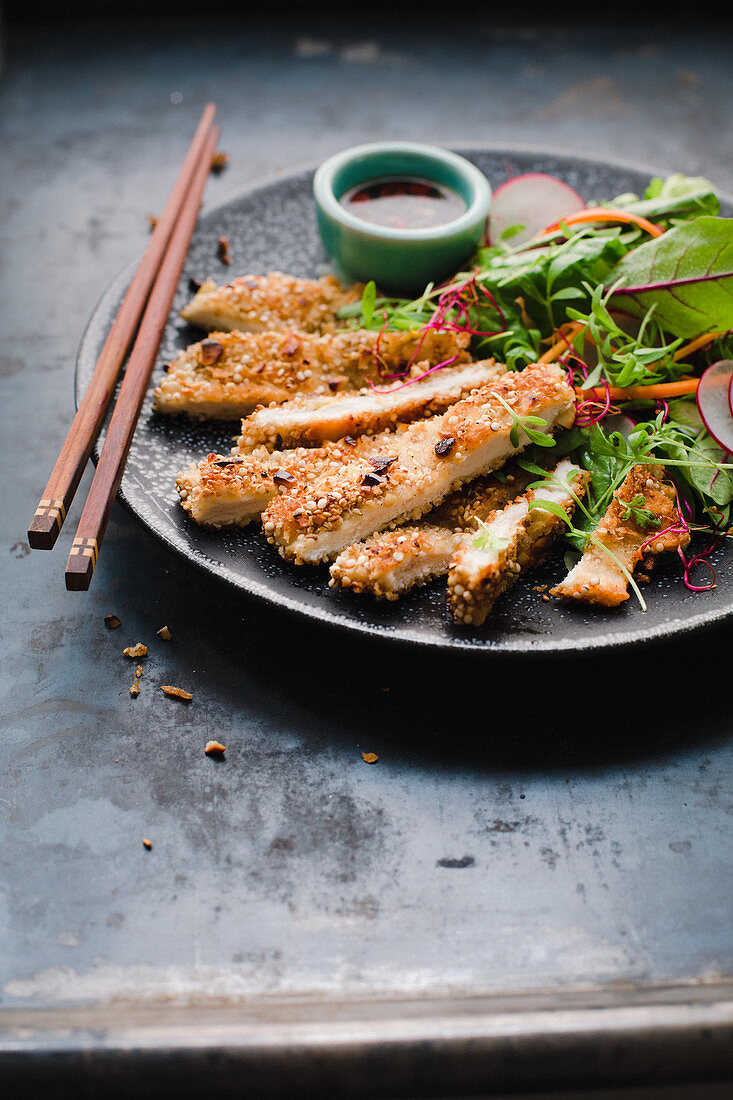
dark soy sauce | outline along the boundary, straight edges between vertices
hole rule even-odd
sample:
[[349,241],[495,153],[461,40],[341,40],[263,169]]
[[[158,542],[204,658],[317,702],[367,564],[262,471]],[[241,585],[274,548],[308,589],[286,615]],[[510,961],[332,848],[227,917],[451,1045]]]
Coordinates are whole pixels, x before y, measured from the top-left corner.
[[446,224],[461,216],[466,211],[466,204],[456,191],[427,180],[416,178],[382,178],[363,183],[345,193],[340,200],[341,204],[355,216],[373,224],[390,228],[409,230],[428,229]]

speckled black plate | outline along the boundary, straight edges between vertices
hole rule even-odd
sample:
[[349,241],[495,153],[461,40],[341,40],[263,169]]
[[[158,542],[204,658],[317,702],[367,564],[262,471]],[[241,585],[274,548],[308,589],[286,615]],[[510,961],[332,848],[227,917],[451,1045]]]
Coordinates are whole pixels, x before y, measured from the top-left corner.
[[[544,601],[534,586],[555,583],[564,573],[561,556],[518,584],[501,599],[488,624],[479,632],[454,627],[446,609],[445,583],[439,580],[395,603],[384,604],[328,588],[328,568],[296,568],[285,563],[254,526],[241,532],[208,533],[195,526],[180,508],[174,482],[177,471],[211,451],[228,451],[236,424],[200,425],[154,416],[149,394],[137,428],[122,485],[121,498],[146,527],[175,551],[233,588],[342,628],[424,645],[495,652],[545,652],[619,646],[693,630],[733,613],[733,546],[725,545],[713,559],[718,578],[717,589],[697,596],[684,588],[675,559],[663,565],[645,591],[649,610],[644,614],[633,597],[615,611],[592,611]],[[317,235],[311,192],[312,170],[246,190],[200,217],[160,352],[154,383],[179,349],[201,337],[200,332],[183,323],[177,313],[189,298],[188,279],[211,276],[221,283],[233,275],[279,269],[305,277],[323,273],[327,259]],[[642,191],[654,171],[521,148],[461,149],[484,172],[495,187],[511,174],[529,170],[547,172],[564,179],[590,203],[629,191]],[[120,275],[101,299],[84,336],[77,363],[77,399],[86,387],[105,337],[132,274],[130,269]],[[217,238],[223,233],[228,237],[233,264],[228,268],[217,259]]]

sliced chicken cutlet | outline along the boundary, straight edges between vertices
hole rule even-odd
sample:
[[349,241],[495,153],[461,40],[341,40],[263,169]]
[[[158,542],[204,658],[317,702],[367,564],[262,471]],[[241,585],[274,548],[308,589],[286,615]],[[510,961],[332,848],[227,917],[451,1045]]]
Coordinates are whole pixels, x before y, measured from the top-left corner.
[[154,391],[154,410],[167,415],[184,414],[194,418],[236,419],[245,416],[260,404],[285,402],[297,395],[332,395],[338,390],[357,391],[370,380],[378,381],[380,364],[393,373],[408,370],[416,353],[426,362],[424,370],[443,361],[468,361],[469,334],[437,331],[376,333],[365,329],[318,336],[302,332],[215,332],[207,339],[186,348],[168,365],[166,375]]
[[476,535],[475,521],[483,519],[519,494],[532,476],[517,468],[501,481],[491,475],[481,476],[452,493],[443,502],[415,524],[396,527],[391,530],[379,532],[343,550],[330,567],[330,586],[348,588],[356,594],[367,592],[377,598],[393,601],[412,588],[447,573],[452,557],[464,542],[469,531]]
[[[360,441],[354,441],[354,446],[329,442],[320,448],[287,450],[282,452],[269,452],[264,447],[243,455],[234,450],[228,457],[212,453],[202,462],[193,464],[177,475],[176,484],[182,507],[198,525],[209,528],[242,527],[259,518],[263,510],[278,493],[288,489],[302,487],[320,473],[333,470],[339,465],[352,460],[354,450],[359,451],[362,445]],[[378,440],[368,439],[369,451],[378,445]]]
[[351,394],[296,398],[282,405],[259,409],[244,420],[238,445],[243,452],[261,444],[268,446],[318,446],[324,441],[375,433],[393,426],[444,412],[449,406],[503,374],[507,368],[491,360],[462,365],[442,367],[424,379],[408,382],[398,382],[387,388],[366,388]]
[[594,533],[601,546],[590,540],[580,560],[560,584],[551,589],[551,594],[569,600],[609,607],[617,606],[629,598],[627,573],[631,575],[641,559],[684,548],[689,542],[689,533],[680,526],[674,486],[665,475],[663,467],[655,464],[639,464],[632,469],[616,493]]
[[301,564],[333,559],[342,549],[397,521],[418,518],[466,481],[498,468],[530,442],[521,427],[521,417],[531,415],[545,422],[538,430],[550,436],[556,429],[572,425],[574,417],[574,394],[561,368],[553,364],[526,368],[523,372],[509,372],[456,404],[440,416],[410,424],[387,451],[370,462],[366,457],[356,458],[332,473],[317,476],[308,493],[288,492],[274,500],[263,515],[264,531],[283,557]]
[[218,285],[211,278],[205,281],[192,299],[181,311],[181,316],[190,323],[208,330],[238,330],[258,332],[265,330],[327,332],[346,327],[336,316],[338,310],[361,299],[364,287],[357,284],[347,287],[330,274],[316,279],[299,278],[276,270],[265,275],[248,274],[234,279],[225,285]]
[[544,561],[555,539],[566,528],[563,520],[551,511],[529,505],[533,501],[546,501],[560,506],[569,517],[575,508],[576,500],[584,494],[587,486],[587,473],[568,460],[563,460],[548,476],[552,483],[547,487],[530,490],[488,518],[482,530],[465,538],[451,561],[448,578],[448,602],[456,622],[463,625],[482,626],[499,596],[513,586],[522,573]]

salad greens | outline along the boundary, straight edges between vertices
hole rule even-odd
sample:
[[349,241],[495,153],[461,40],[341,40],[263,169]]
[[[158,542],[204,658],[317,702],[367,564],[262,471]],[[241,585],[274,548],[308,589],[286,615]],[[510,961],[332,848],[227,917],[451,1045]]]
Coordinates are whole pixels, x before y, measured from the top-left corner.
[[[733,503],[733,460],[707,432],[693,396],[699,377],[712,362],[733,356],[733,218],[719,217],[720,201],[711,182],[678,174],[652,179],[643,195],[623,194],[603,204],[603,210],[619,214],[619,222],[583,222],[576,217],[513,248],[511,235],[478,251],[470,267],[442,286],[428,286],[416,300],[380,297],[373,283],[367,284],[361,301],[342,310],[340,316],[370,329],[452,328],[469,332],[475,358],[495,358],[516,371],[538,361],[559,361],[569,373],[577,394],[576,425],[553,441],[535,428],[538,418],[515,418],[511,431],[523,430],[531,442],[520,463],[546,483],[546,459],[569,455],[589,473],[589,489],[564,537],[575,552],[582,552],[614,494],[636,463],[662,463],[676,487],[680,522],[686,531],[707,531],[713,543],[730,528]],[[658,524],[641,495],[626,505],[628,515],[653,534]],[[693,585],[690,571],[705,560],[706,550],[688,561],[682,556],[687,586],[697,591],[714,585]],[[614,425],[622,411],[625,431]]]

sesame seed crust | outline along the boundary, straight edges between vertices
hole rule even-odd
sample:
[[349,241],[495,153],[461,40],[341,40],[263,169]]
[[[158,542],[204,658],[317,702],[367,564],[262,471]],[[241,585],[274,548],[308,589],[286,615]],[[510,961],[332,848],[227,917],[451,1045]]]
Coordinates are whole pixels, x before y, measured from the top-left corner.
[[[595,537],[620,561],[631,575],[642,559],[651,563],[655,555],[684,548],[690,541],[689,532],[678,530],[664,530],[679,524],[674,486],[666,476],[662,465],[638,464],[630,472],[616,493],[594,533]],[[617,606],[629,598],[628,579],[618,564],[596,544],[589,541],[580,560],[561,582],[551,590],[551,594],[569,600],[609,607]],[[625,506],[640,495],[645,499],[643,507],[658,519],[658,526],[641,527],[632,513],[624,519]]]
[[533,477],[517,467],[512,481],[500,481],[491,475],[479,477],[453,493],[415,525],[401,526],[371,536],[362,542],[350,546],[340,553],[330,568],[330,586],[347,588],[357,594],[368,593],[378,599],[395,600],[410,589],[447,573],[452,557],[462,544],[467,533],[472,532],[475,538],[475,519],[482,520],[520,493],[525,483]]
[[[443,367],[425,379],[408,382],[400,381],[379,390],[368,387],[352,394],[296,398],[281,405],[258,409],[243,421],[238,445],[244,452],[261,444],[271,448],[278,440],[288,446],[316,446],[326,440],[377,432],[424,417],[442,413],[451,405],[505,372],[506,368],[491,359],[474,363]],[[432,366],[429,359],[412,368],[410,375],[416,378]],[[445,344],[435,347],[434,361],[439,362],[451,352]],[[424,345],[419,354],[424,354]]]
[[[246,525],[258,519],[273,497],[304,488],[320,473],[351,460],[354,448],[329,441],[320,448],[270,452],[261,447],[248,454],[242,454],[235,449],[227,456],[212,453],[202,462],[192,464],[177,475],[176,484],[182,507],[199,526],[216,529]],[[378,440],[367,439],[356,443],[357,453],[363,447],[371,450],[378,445]]]
[[252,331],[297,329],[307,332],[327,332],[346,327],[346,323],[338,320],[335,313],[344,306],[359,301],[363,293],[363,285],[357,284],[347,287],[330,274],[317,279],[303,279],[277,271],[264,275],[248,274],[234,279],[226,285],[217,285],[213,279],[206,279],[193,298],[181,311],[181,316],[187,321],[202,328],[223,330],[236,329]]
[[449,332],[411,332],[381,333],[364,330],[355,330],[321,335],[291,330],[280,332],[214,332],[208,338],[181,351],[175,360],[168,364],[166,374],[154,391],[154,410],[165,415],[184,414],[194,418],[236,419],[245,416],[262,404],[279,404],[299,395],[333,396],[336,391],[354,391],[379,378],[379,364],[396,373],[408,369],[413,357],[419,353],[428,368],[454,356],[467,360],[468,335]]
[[514,422],[499,397],[518,415],[537,414],[545,419],[545,432],[572,425],[574,417],[574,395],[561,368],[553,364],[529,367],[521,372],[507,373],[449,408],[447,413],[410,424],[395,439],[391,455],[395,460],[376,481],[367,458],[359,456],[335,470],[317,476],[318,493],[315,502],[295,493],[273,499],[262,518],[273,525],[271,539],[283,557],[298,563],[323,561],[337,556],[344,548],[398,522],[418,518],[463,483],[504,464],[508,458],[524,449],[529,441],[520,428],[516,446],[510,438]]
[[549,511],[528,507],[531,501],[537,499],[551,500],[560,505],[569,517],[575,508],[575,497],[583,497],[587,487],[587,473],[564,459],[553,472],[567,488],[529,490],[505,507],[494,512],[486,521],[486,529],[492,542],[485,549],[474,545],[475,535],[465,537],[453,557],[448,574],[447,599],[454,618],[457,624],[477,627],[483,624],[500,596],[515,584],[521,574],[539,565],[547,556],[555,539],[564,528],[563,520]]

